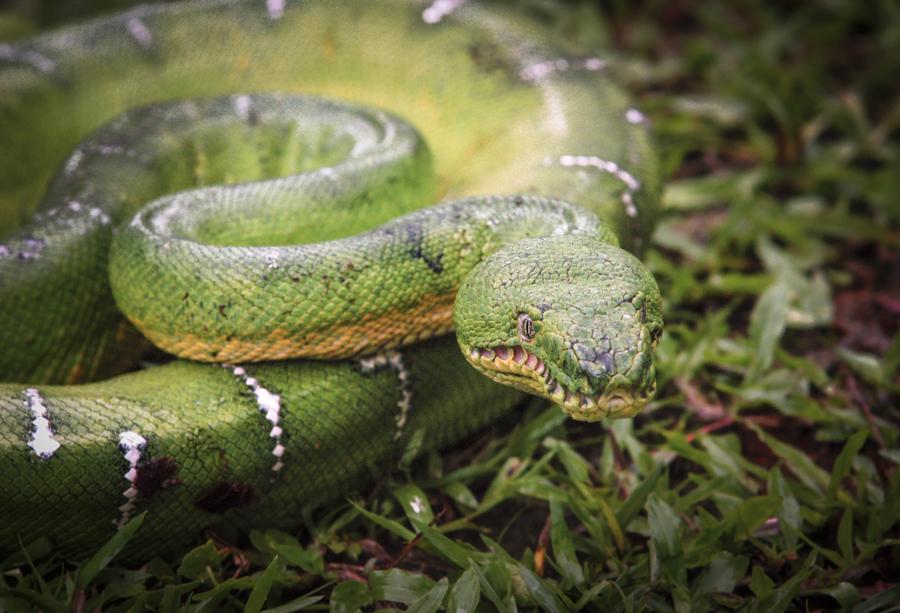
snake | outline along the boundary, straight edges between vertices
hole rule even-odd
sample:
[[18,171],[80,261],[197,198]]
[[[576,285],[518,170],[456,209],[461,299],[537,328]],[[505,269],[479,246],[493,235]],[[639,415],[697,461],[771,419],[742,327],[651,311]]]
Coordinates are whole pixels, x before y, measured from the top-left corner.
[[459,441],[520,405],[525,392],[549,399],[577,420],[634,416],[656,391],[653,351],[662,329],[661,292],[640,257],[659,211],[660,171],[646,118],[616,83],[604,57],[585,51],[556,11],[529,4],[391,0],[196,0],[137,8],[0,45],[0,376],[0,536],[0,549],[8,553],[43,539],[65,558],[84,558],[140,514],[144,520],[122,555],[133,560],[174,550],[217,530],[294,527],[309,510],[335,503],[373,482],[400,459]]

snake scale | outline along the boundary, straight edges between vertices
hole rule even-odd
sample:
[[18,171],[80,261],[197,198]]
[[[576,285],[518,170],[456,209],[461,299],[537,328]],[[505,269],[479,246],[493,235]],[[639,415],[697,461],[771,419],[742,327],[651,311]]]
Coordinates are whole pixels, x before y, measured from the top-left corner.
[[[202,0],[140,8],[0,47],[0,370],[0,527],[0,549],[11,551],[36,538],[48,538],[64,556],[77,557],[92,551],[137,513],[148,512],[126,555],[147,556],[178,546],[223,523],[245,528],[296,524],[301,511],[343,497],[411,449],[422,450],[455,442],[517,405],[524,390],[550,398],[577,419],[632,415],[654,393],[652,351],[662,325],[659,292],[637,257],[657,215],[660,176],[643,116],[612,81],[602,58],[579,49],[532,8],[464,2]],[[138,329],[159,347],[184,358],[130,372],[145,346]]]

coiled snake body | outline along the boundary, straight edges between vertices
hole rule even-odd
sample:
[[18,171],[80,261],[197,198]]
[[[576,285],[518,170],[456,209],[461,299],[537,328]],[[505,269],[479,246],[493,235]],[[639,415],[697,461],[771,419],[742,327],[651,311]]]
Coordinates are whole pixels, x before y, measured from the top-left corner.
[[[657,213],[658,171],[640,114],[610,81],[602,59],[579,51],[533,17],[502,7],[462,3],[209,0],[138,9],[0,48],[0,308],[0,400],[0,550],[44,536],[70,557],[92,550],[138,512],[149,511],[128,553],[142,556],[172,547],[223,521],[245,526],[295,524],[300,510],[343,495],[408,449],[426,449],[458,440],[516,404],[522,390],[546,396],[580,420],[634,414],[653,392],[652,348],[661,328],[659,291],[648,271],[626,249],[639,250]],[[130,368],[142,346],[135,326],[162,349],[189,358],[84,385]],[[455,328],[462,355],[448,338],[435,338]]]

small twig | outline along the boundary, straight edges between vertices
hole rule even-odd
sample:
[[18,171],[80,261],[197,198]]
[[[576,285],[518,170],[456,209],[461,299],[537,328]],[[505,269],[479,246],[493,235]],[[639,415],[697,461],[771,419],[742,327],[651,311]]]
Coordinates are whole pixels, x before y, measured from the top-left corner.
[[735,423],[734,419],[730,414],[720,420],[707,424],[698,429],[693,432],[687,434],[686,437],[687,442],[692,442],[699,436],[703,434],[708,434],[728,427]]
[[245,550],[227,543],[222,539],[213,531],[207,531],[206,536],[212,541],[217,553],[220,557],[231,556],[231,560],[235,568],[232,578],[237,578],[241,576],[249,570],[251,565],[250,561]]
[[407,542],[399,553],[385,568],[387,569],[391,569],[397,566],[404,559],[416,548],[423,537],[421,533],[414,536],[411,540]]
[[684,378],[676,378],[675,383],[680,392],[684,395],[686,407],[701,420],[706,421],[720,420],[728,415],[727,411],[722,405],[711,402],[705,398],[695,386]]
[[[626,470],[627,466],[626,460],[611,429],[607,429],[607,432],[611,446],[616,467],[618,469],[616,474],[622,473]],[[617,482],[620,498],[624,500],[628,497],[628,492],[617,477]]]
[[83,613],[87,597],[85,591],[82,589],[76,589],[70,602],[70,607],[69,609],[71,613]]
[[545,523],[540,533],[535,551],[533,556],[535,572],[539,577],[543,577],[544,573],[546,554],[547,548],[550,540],[551,518],[550,514],[548,513]]
[[328,571],[336,573],[340,580],[352,580],[365,584],[369,583],[366,578],[366,567],[363,565],[357,565],[341,563],[329,563],[327,566]]
[[764,429],[769,429],[771,430],[776,429],[782,424],[783,418],[779,415],[756,414],[758,415],[751,415],[741,416],[740,420],[743,422],[751,422],[759,426]]
[[847,381],[849,390],[860,407],[869,425],[873,438],[881,450],[886,449],[886,445],[881,433],[875,421],[875,419],[870,407],[863,396],[861,392],[854,376],[848,374]]
[[389,563],[391,559],[390,555],[379,542],[369,538],[367,538],[356,541],[362,551],[375,558],[378,563]]
[[[884,451],[887,447],[879,428],[875,422],[875,418],[868,403],[865,399],[857,383],[856,378],[851,374],[847,374],[847,380],[848,388],[854,399],[860,407],[865,417],[873,437],[880,450]],[[888,467],[881,457],[876,454],[872,459],[884,484],[889,483],[893,474],[893,467]]]

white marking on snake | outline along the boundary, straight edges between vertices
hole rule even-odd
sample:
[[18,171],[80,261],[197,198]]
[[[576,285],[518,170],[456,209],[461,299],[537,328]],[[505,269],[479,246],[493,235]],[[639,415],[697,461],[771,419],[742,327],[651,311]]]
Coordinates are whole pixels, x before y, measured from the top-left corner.
[[[380,111],[375,112],[376,117],[381,123],[384,128],[384,134],[382,139],[383,145],[389,145],[393,144],[397,137],[397,133],[395,123],[387,115]],[[356,148],[356,143],[354,146],[354,152]]]
[[562,58],[543,60],[529,63],[519,70],[519,76],[523,81],[534,84],[540,91],[547,109],[547,127],[549,131],[555,134],[565,135],[568,131],[568,123],[565,112],[562,94],[549,78],[552,74],[576,70],[596,72],[606,67],[606,62],[596,57],[573,60]]
[[245,122],[249,120],[252,105],[250,97],[246,95],[236,96],[234,100],[234,105],[235,111],[240,119]]
[[7,44],[0,44],[0,60],[21,63],[28,65],[42,73],[47,74],[51,73],[56,67],[54,62],[42,54],[36,51],[19,49],[14,46]]
[[[16,253],[16,257],[20,260],[25,261],[38,259],[45,245],[45,240],[30,236],[22,239],[21,245]],[[0,257],[7,257],[12,255],[12,250],[5,246],[0,249]]]
[[529,82],[538,81],[546,78],[551,74],[576,70],[577,71],[586,71],[595,72],[606,68],[606,62],[596,56],[579,60],[571,60],[564,58],[551,59],[533,63],[526,66],[519,71],[519,77],[523,80]]
[[568,123],[565,112],[564,107],[563,97],[559,89],[550,83],[545,81],[537,81],[536,85],[540,90],[547,108],[547,128],[552,133],[565,136],[568,132]]
[[278,20],[284,15],[285,5],[285,0],[267,0],[266,5],[269,18],[273,20]]
[[282,461],[285,449],[281,441],[283,430],[280,425],[281,415],[281,397],[262,387],[257,380],[249,375],[244,367],[223,364],[223,368],[230,369],[235,376],[242,380],[255,395],[259,410],[272,425],[269,435],[276,443],[271,454],[277,458],[272,467],[272,471],[277,473],[283,469],[284,465]]
[[634,193],[640,189],[640,183],[628,172],[620,167],[614,162],[602,159],[595,156],[583,156],[563,155],[558,160],[559,164],[565,167],[590,167],[613,175],[625,184],[626,188],[621,197],[626,213],[630,217],[636,217],[638,212],[634,202]]
[[147,445],[146,439],[136,432],[126,431],[119,434],[119,448],[122,452],[125,459],[129,464],[129,468],[123,476],[129,482],[129,486],[122,494],[127,501],[118,508],[121,514],[119,519],[113,523],[120,529],[129,521],[134,511],[139,493],[135,485],[138,473],[137,466]]
[[397,374],[400,391],[400,398],[397,404],[399,411],[395,421],[397,428],[392,439],[397,440],[402,436],[404,428],[408,420],[409,412],[411,411],[413,398],[409,371],[405,364],[401,353],[397,351],[389,351],[358,360],[363,372],[373,372],[381,368],[387,367]]
[[27,444],[33,450],[35,454],[43,460],[49,460],[61,445],[55,438],[49,418],[49,413],[42,397],[36,388],[29,388],[24,391],[27,401],[27,405],[33,417],[31,439]]
[[153,43],[153,35],[144,22],[139,17],[132,17],[126,21],[126,27],[129,33],[140,46],[145,49],[149,49]]
[[104,156],[117,155],[127,153],[124,147],[118,145],[100,144],[95,147],[98,153]]
[[626,121],[631,124],[636,125],[645,123],[646,119],[645,115],[639,110],[634,108],[629,108],[625,114]]
[[101,225],[106,225],[110,224],[111,220],[109,216],[101,209],[96,207],[92,207],[88,212],[88,216],[92,219],[97,219]]
[[64,173],[68,176],[72,175],[78,168],[83,158],[84,154],[80,149],[76,149],[70,156],[65,163],[64,168]]
[[443,20],[443,18],[449,15],[456,10],[466,2],[466,0],[434,0],[422,13],[422,20],[428,24],[436,24]]
[[[177,219],[190,204],[190,196],[175,193],[171,196],[167,197],[168,202],[161,212],[154,215],[147,221],[144,215],[140,213],[134,217],[130,225],[137,228],[143,228],[146,221],[148,227],[161,234],[169,234],[169,225],[173,218]],[[210,187],[208,193],[212,193],[219,188],[214,187]]]

